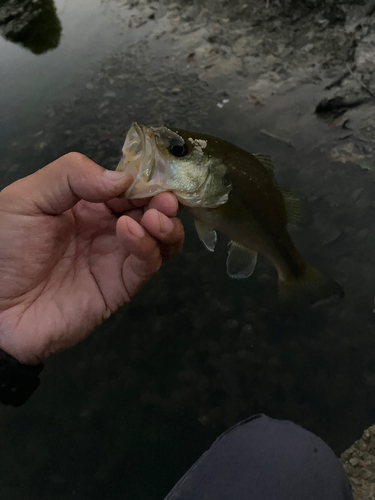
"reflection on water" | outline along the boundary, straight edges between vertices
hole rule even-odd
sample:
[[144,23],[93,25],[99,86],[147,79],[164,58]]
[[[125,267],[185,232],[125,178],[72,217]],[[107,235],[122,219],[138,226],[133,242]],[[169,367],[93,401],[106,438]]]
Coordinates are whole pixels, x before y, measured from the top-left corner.
[[35,54],[41,54],[58,46],[60,40],[62,29],[53,0],[0,0],[0,34],[7,40],[20,44]]

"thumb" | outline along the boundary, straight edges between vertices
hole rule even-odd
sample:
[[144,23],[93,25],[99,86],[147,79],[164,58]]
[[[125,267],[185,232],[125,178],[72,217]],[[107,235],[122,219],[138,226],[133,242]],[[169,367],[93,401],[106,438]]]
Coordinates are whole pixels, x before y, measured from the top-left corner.
[[1,191],[0,200],[6,204],[8,210],[30,214],[41,213],[52,215],[57,215],[71,209],[80,199],[91,202],[105,202],[118,196],[127,190],[133,181],[132,177],[124,173],[107,170],[98,165],[82,154],[76,153],[68,153],[43,168],[28,176],[15,182]]

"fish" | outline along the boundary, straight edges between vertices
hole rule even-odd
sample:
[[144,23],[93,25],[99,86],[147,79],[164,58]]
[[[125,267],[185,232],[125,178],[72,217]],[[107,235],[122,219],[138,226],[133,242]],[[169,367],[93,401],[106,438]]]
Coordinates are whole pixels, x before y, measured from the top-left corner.
[[209,135],[163,126],[147,126],[133,123],[126,136],[121,159],[116,169],[133,175],[134,181],[124,195],[129,199],[150,197],[168,190],[175,195],[180,205],[193,216],[198,236],[208,250],[213,252],[217,241],[217,231],[226,235],[230,240],[226,265],[228,276],[237,279],[247,278],[252,275],[256,266],[258,253],[264,255],[277,269],[279,284],[279,306],[281,314],[288,316],[298,314],[307,309],[343,296],[343,290],[337,282],[306,263],[295,247],[288,231],[288,224],[297,224],[301,214],[301,203],[294,195],[280,187],[276,181],[273,160],[267,155],[250,153],[231,143]]

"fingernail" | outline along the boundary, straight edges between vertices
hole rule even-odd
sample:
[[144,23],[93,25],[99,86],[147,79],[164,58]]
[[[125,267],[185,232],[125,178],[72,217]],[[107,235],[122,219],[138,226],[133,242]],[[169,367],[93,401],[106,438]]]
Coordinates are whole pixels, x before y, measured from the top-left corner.
[[131,224],[128,224],[128,228],[130,233],[134,235],[135,237],[142,238],[145,236],[145,231],[139,224],[134,221],[132,221]]
[[111,181],[117,184],[122,184],[126,182],[128,180],[133,180],[133,177],[127,173],[126,173],[119,171],[105,170],[104,175]]
[[166,216],[163,216],[163,215],[159,213],[159,218],[161,229],[162,232],[167,233],[172,231],[174,227],[174,225],[172,221]]

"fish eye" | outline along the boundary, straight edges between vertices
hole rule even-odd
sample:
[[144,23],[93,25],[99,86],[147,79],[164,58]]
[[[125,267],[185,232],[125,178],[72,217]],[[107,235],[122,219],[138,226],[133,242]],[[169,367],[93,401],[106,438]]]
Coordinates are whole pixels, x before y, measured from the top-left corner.
[[187,155],[189,151],[189,149],[186,143],[179,140],[173,140],[173,138],[168,148],[169,152],[174,156],[177,157],[183,157]]

